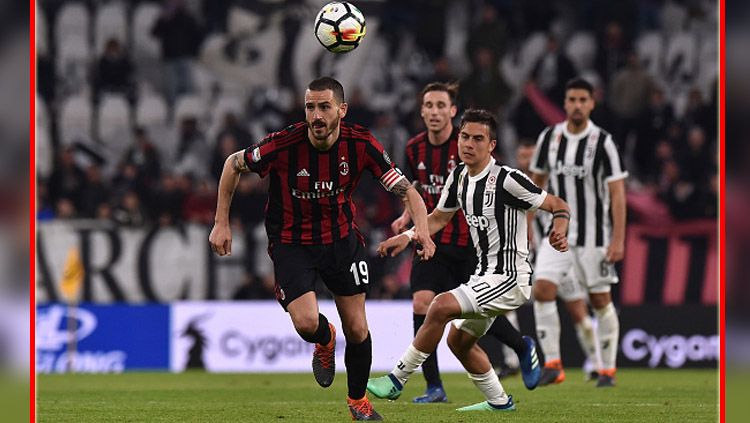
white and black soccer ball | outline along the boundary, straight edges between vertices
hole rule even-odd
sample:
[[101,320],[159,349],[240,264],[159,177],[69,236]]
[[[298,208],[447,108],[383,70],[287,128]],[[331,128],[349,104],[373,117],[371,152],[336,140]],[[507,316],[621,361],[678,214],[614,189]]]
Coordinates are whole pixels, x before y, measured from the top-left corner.
[[316,37],[323,46],[330,51],[336,53],[342,53],[350,51],[356,48],[364,37],[366,32],[365,19],[360,10],[350,3],[346,2],[330,2],[324,6],[317,15],[314,24],[314,29]]

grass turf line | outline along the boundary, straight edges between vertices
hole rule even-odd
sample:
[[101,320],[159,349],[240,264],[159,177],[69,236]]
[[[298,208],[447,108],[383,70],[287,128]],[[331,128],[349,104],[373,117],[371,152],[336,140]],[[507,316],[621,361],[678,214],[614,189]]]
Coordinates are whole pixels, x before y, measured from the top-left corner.
[[[311,373],[295,374],[214,374],[197,372],[179,374],[157,373],[130,373],[115,375],[38,375],[37,410],[39,422],[213,422],[350,421],[346,405],[346,374],[338,373],[332,387],[324,390],[316,384]],[[610,389],[597,389],[594,382],[584,382],[580,370],[566,369],[567,379],[563,384],[526,391],[519,376],[502,381],[507,392],[513,395],[518,410],[514,413],[457,413],[454,408],[482,401],[481,394],[464,374],[442,374],[450,404],[412,404],[410,399],[422,393],[425,384],[421,375],[415,375],[397,401],[371,399],[374,407],[386,420],[416,422],[466,422],[470,421],[557,422],[581,423],[585,421],[704,422],[718,420],[717,372],[713,370],[674,370],[622,369],[618,371],[617,387]]]

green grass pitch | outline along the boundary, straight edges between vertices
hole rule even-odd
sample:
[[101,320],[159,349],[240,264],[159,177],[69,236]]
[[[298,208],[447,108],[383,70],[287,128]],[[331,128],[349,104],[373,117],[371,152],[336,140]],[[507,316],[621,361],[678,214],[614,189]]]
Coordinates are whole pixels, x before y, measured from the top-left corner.
[[[190,372],[181,374],[153,373],[129,373],[117,375],[39,375],[37,383],[37,414],[39,422],[273,422],[293,421],[328,422],[350,420],[346,406],[346,376],[339,372],[332,387],[323,389],[316,384],[311,373],[295,374],[215,374]],[[457,413],[454,408],[483,400],[481,394],[464,374],[444,374],[442,378],[451,403],[418,405],[411,403],[411,398],[421,393],[425,384],[420,373],[414,376],[397,402],[370,398],[375,408],[386,420],[404,422],[440,422],[501,421],[524,422],[712,422],[718,419],[717,372],[713,370],[641,370],[621,369],[618,373],[618,386],[612,389],[596,389],[593,382],[584,383],[581,370],[569,369],[564,384],[526,391],[519,376],[502,381],[506,391],[513,395],[518,411],[510,413],[489,413],[485,412]]]

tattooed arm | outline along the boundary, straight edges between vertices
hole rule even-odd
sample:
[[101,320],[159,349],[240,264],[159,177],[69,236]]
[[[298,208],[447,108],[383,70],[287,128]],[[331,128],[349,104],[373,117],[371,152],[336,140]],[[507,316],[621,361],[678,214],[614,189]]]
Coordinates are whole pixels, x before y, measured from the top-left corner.
[[[395,235],[404,232],[408,227],[409,223],[411,223],[411,217],[409,213],[408,209],[404,208],[404,210],[401,215],[395,220],[391,224],[391,228]],[[417,191],[419,195],[423,196],[422,187],[419,181],[415,180],[416,181],[412,181],[412,185]]]
[[231,231],[229,223],[229,211],[233,196],[241,174],[249,171],[245,158],[244,149],[230,155],[225,161],[219,183],[217,205],[214,226],[209,237],[209,241],[212,249],[220,256],[227,255],[231,255],[231,244],[232,240]]
[[426,206],[421,196],[413,186],[404,178],[390,190],[404,202],[405,207],[415,224],[414,231],[414,240],[423,246],[419,254],[426,260],[433,256],[435,249],[435,245],[431,238],[428,226]]

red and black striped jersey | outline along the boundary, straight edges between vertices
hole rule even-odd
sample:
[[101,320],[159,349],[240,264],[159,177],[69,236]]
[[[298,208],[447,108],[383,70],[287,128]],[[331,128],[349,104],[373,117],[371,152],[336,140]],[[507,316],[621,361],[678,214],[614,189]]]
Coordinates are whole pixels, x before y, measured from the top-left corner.
[[404,177],[380,144],[366,128],[342,121],[339,138],[328,151],[319,151],[309,142],[306,122],[299,122],[289,126],[282,131],[269,134],[261,142],[245,149],[245,159],[249,168],[263,177],[270,176],[268,200],[266,207],[266,229],[269,240],[289,244],[316,245],[332,243],[349,235],[352,230],[357,230],[354,218],[356,210],[352,200],[352,195],[365,169],[369,170],[389,192]]
[[[437,205],[441,195],[445,181],[450,173],[455,169],[460,161],[458,154],[458,131],[455,127],[448,140],[440,146],[434,146],[429,142],[427,132],[421,132],[407,142],[406,151],[407,163],[406,170],[408,179],[419,181],[422,189],[422,195],[429,214]],[[462,211],[460,209],[445,227],[432,238],[437,243],[464,247],[470,245],[470,237],[469,230]]]

